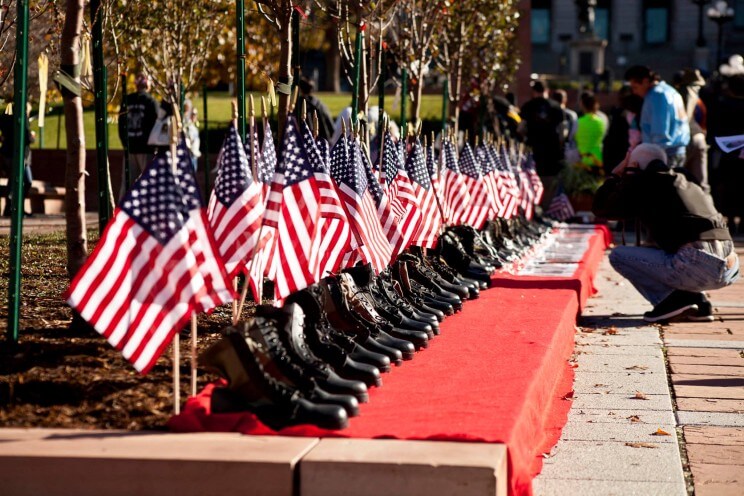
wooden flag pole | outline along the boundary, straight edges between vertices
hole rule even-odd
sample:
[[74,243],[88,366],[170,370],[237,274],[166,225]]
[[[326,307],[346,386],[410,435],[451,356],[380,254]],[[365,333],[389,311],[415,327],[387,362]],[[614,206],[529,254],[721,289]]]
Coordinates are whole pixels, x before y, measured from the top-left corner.
[[[250,101],[250,127],[249,131],[250,137],[250,144],[251,162],[254,176],[254,180],[257,180],[256,157],[255,140],[253,140],[255,123],[255,114],[252,95]],[[246,280],[241,291],[240,299],[235,312],[233,314],[233,325],[237,324],[242,313],[247,296],[248,286],[248,280]],[[248,278],[250,277],[251,269],[257,255],[259,254],[258,247],[261,243],[263,228],[263,223],[259,230],[258,237],[253,249],[247,269]],[[264,122],[266,126],[266,107],[265,100],[262,96],[262,109],[264,116]],[[259,288],[259,292],[257,304],[261,304],[261,288]]]
[[197,319],[196,313],[192,313],[191,320],[191,395],[195,396],[197,392]]
[[180,414],[180,335],[176,333],[172,342],[173,352],[173,366],[172,370],[173,380],[173,389],[174,403],[173,410],[175,415]]
[[[174,414],[180,414],[180,334],[176,333],[172,342],[173,350],[173,376]],[[175,177],[177,170],[177,153],[178,139],[181,129],[181,121],[178,105],[173,105],[173,124],[170,130],[170,136],[171,168]]]

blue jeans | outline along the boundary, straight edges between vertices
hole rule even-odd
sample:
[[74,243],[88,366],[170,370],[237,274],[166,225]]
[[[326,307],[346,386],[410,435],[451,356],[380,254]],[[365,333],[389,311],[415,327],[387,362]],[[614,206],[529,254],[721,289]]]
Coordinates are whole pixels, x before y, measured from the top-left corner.
[[739,262],[738,257],[733,267],[727,269],[725,260],[701,250],[684,245],[677,253],[669,254],[660,249],[647,247],[619,246],[610,253],[609,260],[615,270],[630,281],[633,285],[654,307],[676,290],[695,292],[717,289],[730,285],[739,277]]

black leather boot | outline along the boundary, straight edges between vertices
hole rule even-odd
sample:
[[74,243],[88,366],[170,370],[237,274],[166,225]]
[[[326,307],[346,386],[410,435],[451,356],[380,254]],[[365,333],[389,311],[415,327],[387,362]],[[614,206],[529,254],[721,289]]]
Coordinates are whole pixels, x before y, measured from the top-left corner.
[[232,326],[223,331],[224,337],[208,349],[200,357],[200,362],[205,366],[214,370],[228,381],[228,388],[216,388],[212,400],[212,411],[216,413],[232,411],[251,411],[265,424],[275,430],[294,425],[310,424],[327,429],[342,429],[348,425],[348,414],[342,406],[331,404],[317,404],[305,398],[300,391],[280,382],[266,373],[259,362],[260,346],[251,339],[244,337],[240,331]]
[[405,315],[402,311],[393,304],[388,301],[378,285],[377,278],[370,264],[362,265],[360,264],[355,267],[343,270],[343,272],[351,275],[358,291],[361,297],[365,299],[374,309],[380,316],[390,323],[393,327],[401,329],[426,332],[430,339],[433,335],[433,330],[430,324],[416,320]]
[[452,284],[455,284],[466,288],[468,292],[468,299],[475,299],[479,297],[480,291],[480,284],[474,281],[459,277],[456,271],[444,263],[440,257],[434,255],[427,258],[430,267],[443,279]]
[[327,277],[318,284],[325,293],[324,303],[326,315],[331,326],[340,333],[350,337],[356,343],[356,347],[350,352],[350,358],[374,365],[382,372],[389,372],[391,363],[402,362],[402,354],[396,350],[390,348],[374,340],[369,331],[345,316],[344,307],[346,303],[337,279],[333,277]]
[[[289,296],[285,301],[296,303],[302,308],[306,316],[306,334],[307,342],[313,354],[331,366],[338,375],[345,379],[362,381],[367,387],[375,386],[379,387],[382,383],[379,369],[372,365],[354,360],[347,355],[357,346],[350,337],[342,335],[332,327],[328,321],[324,308],[325,293],[319,285],[314,284]],[[367,401],[366,394],[360,401]]]
[[[456,284],[453,278],[445,278],[432,266],[431,259],[425,256],[421,247],[413,246],[409,248],[409,253],[407,256],[411,257],[411,261],[416,265],[418,270],[424,278],[433,282],[438,287],[456,296],[461,299],[468,299],[471,293],[467,285],[460,283]],[[412,275],[418,282],[425,283],[422,279]]]
[[430,325],[434,334],[439,334],[439,320],[434,314],[430,313],[422,312],[405,299],[404,295],[399,283],[392,278],[390,271],[387,269],[376,278],[377,295],[381,296],[386,302],[393,306],[408,319]]
[[285,346],[279,334],[290,334],[294,332],[301,332],[304,316],[299,306],[291,303],[280,309],[267,305],[262,305],[256,308],[256,315],[252,325],[243,327],[241,331],[244,335],[248,334],[266,353],[259,353],[259,359],[264,370],[270,375],[281,382],[294,386],[302,392],[305,398],[315,403],[324,403],[337,404],[345,408],[350,418],[359,414],[358,400],[353,395],[332,393],[323,389],[315,380],[311,371],[303,368]]
[[345,272],[338,276],[338,282],[344,296],[341,311],[345,318],[366,329],[372,338],[381,343],[397,349],[403,354],[405,359],[412,359],[414,350],[427,347],[429,338],[426,332],[420,331],[396,328],[380,315],[375,308],[369,293],[358,288],[350,274]]
[[[366,384],[362,381],[345,379],[338,375],[331,366],[314,355],[310,348],[306,334],[306,329],[314,330],[314,325],[309,316],[305,315],[305,321],[289,327],[289,332],[279,332],[279,338],[293,361],[301,366],[304,372],[313,378],[320,388],[331,393],[353,395],[360,402],[368,402],[368,392]],[[261,315],[263,305],[256,308],[257,315]],[[302,306],[287,302],[286,308],[291,304],[300,308]],[[297,323],[295,318],[293,324]]]
[[446,231],[439,239],[437,247],[437,252],[449,266],[455,269],[458,273],[467,278],[475,280],[482,281],[487,284],[490,282],[490,275],[494,270],[476,262],[470,257],[457,236],[453,232]]

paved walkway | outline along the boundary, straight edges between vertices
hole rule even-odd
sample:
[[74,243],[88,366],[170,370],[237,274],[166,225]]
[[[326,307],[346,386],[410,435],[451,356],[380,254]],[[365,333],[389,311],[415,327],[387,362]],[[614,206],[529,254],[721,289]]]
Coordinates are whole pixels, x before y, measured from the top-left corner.
[[650,307],[631,286],[613,271],[605,258],[596,282],[600,292],[589,304],[577,332],[576,365],[573,405],[559,443],[545,461],[543,472],[534,482],[535,494],[539,496],[573,494],[612,495],[716,495],[744,495],[744,351],[744,281],[710,295],[720,319],[713,323],[700,324],[682,323],[665,326],[647,326],[640,317]]

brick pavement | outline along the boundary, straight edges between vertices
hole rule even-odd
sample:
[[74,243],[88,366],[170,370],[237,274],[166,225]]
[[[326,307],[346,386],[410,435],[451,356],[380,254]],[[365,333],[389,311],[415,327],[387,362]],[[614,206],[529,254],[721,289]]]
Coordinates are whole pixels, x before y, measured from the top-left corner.
[[[671,382],[676,400],[677,420],[682,429],[696,496],[723,496],[744,494],[744,278],[729,287],[710,293],[717,321],[711,323],[674,323],[661,327],[666,348]],[[744,256],[744,248],[739,243],[738,253]]]

